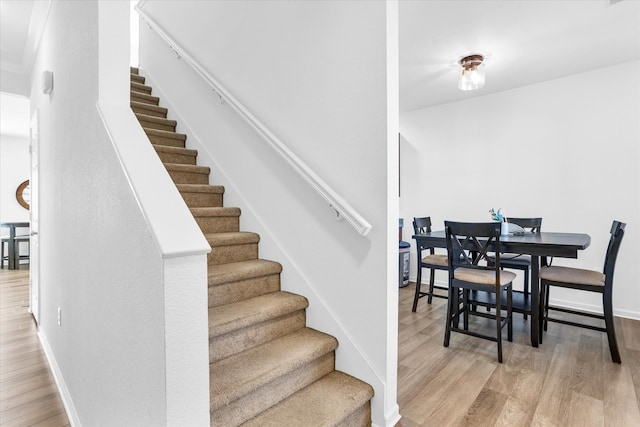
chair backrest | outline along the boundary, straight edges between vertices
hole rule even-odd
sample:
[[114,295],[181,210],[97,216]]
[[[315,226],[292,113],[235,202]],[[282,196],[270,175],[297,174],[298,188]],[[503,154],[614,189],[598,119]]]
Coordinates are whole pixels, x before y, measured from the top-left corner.
[[414,234],[419,234],[429,232],[431,232],[431,227],[432,223],[430,217],[414,217],[413,222]]
[[525,229],[529,229],[530,232],[535,233],[540,233],[541,231],[542,218],[507,218],[507,222],[515,224]]
[[[430,217],[414,217],[413,224],[414,234],[421,234],[431,232],[431,225],[432,225]],[[429,250],[429,254],[435,254],[435,251],[433,247],[430,247],[419,244],[416,245],[418,260],[419,263],[422,258],[422,250]]]
[[610,289],[612,285],[615,266],[619,249],[625,230],[626,224],[618,221],[614,220],[611,227],[610,233],[611,235],[606,254],[603,271],[605,275],[605,287]]
[[[454,270],[461,267],[474,269],[495,271],[496,277],[496,282],[499,283],[500,267],[500,251],[496,249],[500,246],[501,222],[477,223],[465,223],[461,222],[445,221],[450,277],[454,277]],[[488,260],[491,256],[491,262],[482,262]]]

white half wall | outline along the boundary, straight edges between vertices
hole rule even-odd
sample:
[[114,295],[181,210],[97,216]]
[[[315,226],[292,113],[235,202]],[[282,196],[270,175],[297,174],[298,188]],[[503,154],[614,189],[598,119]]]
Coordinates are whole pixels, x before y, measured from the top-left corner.
[[[209,425],[206,252],[210,249],[129,108],[128,39],[128,2],[53,2],[35,62],[31,82],[31,107],[39,115],[40,179],[40,316],[39,333],[55,376],[72,425]],[[54,73],[54,86],[50,96],[42,93],[39,79],[45,69]]]
[[[618,65],[499,93],[401,114],[401,134],[402,194],[399,211],[405,219],[404,240],[412,242],[411,275],[415,279],[416,258],[412,224],[413,217],[431,216],[435,229],[442,229],[444,220],[489,221],[489,208],[503,208],[508,216],[521,217],[542,216],[544,231],[589,233],[592,246],[580,253],[577,260],[555,259],[554,264],[602,270],[612,221],[616,219],[628,223],[618,260],[614,283],[614,310],[616,315],[640,319],[640,300],[635,263],[640,251],[640,82],[630,76],[640,76],[640,61],[633,61]],[[550,296],[557,304],[601,312],[601,302],[597,295],[559,290]],[[446,283],[446,272],[436,272],[436,279]]]

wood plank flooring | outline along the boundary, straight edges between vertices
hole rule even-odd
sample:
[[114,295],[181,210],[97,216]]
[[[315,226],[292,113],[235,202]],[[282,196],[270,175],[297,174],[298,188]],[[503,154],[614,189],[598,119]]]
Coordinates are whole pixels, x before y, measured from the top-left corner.
[[0,269],[0,426],[40,426],[55,427],[70,426],[47,361],[38,339],[34,319],[28,311],[29,303],[29,274],[28,265],[21,265],[19,270]]
[[[503,342],[504,364],[497,364],[495,343],[453,333],[449,349],[442,346],[446,300],[435,298],[431,306],[421,298],[417,313],[411,313],[414,284],[400,289],[399,328],[398,401],[402,418],[396,427],[460,426],[640,426],[640,321],[615,318],[623,365],[611,363],[606,336],[602,333],[551,323],[542,344],[537,350],[529,345],[529,322],[514,314],[514,342]],[[0,269],[0,426],[69,426],[68,421],[47,362],[37,337],[34,321],[28,310],[28,265],[19,270]],[[474,326],[492,327],[486,320],[480,319]]]
[[[529,321],[514,312],[514,342],[507,342],[505,329],[503,347],[504,364],[497,363],[496,343],[452,332],[450,348],[443,347],[446,300],[435,298],[430,306],[425,298],[421,299],[416,313],[411,312],[415,284],[399,289],[398,402],[402,418],[396,427],[459,426],[640,426],[640,321],[615,317],[622,362],[621,366],[611,361],[606,334],[551,322],[539,348],[530,346]],[[494,323],[481,318],[470,326],[492,331]]]

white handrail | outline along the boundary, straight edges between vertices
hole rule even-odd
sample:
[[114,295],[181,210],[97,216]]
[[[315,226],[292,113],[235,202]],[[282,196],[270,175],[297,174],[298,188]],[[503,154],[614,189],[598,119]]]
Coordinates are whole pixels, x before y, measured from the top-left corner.
[[282,156],[287,163],[311,185],[328,203],[335,210],[338,219],[344,219],[363,236],[371,230],[372,226],[305,163],[298,157],[274,134],[233,96],[191,56],[179,45],[150,17],[142,10],[139,2],[135,9],[148,26],[162,38],[176,54],[180,58],[193,68],[195,72],[203,78],[220,97],[229,105],[269,143],[272,148]]

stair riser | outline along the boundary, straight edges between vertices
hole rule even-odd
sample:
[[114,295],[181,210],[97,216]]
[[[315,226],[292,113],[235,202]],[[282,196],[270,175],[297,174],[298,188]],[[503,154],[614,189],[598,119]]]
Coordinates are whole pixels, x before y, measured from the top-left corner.
[[174,183],[179,184],[209,184],[209,174],[193,172],[177,171],[169,171],[169,174],[174,182]]
[[197,207],[223,207],[223,195],[215,193],[193,193],[181,192],[182,196],[188,206],[192,208]]
[[366,403],[356,410],[350,415],[341,422],[336,425],[336,427],[369,427],[372,425],[371,414],[371,402],[367,401]]
[[280,274],[272,274],[270,275],[248,279],[235,282],[230,282],[213,286],[209,286],[208,291],[208,295],[209,307],[219,306],[240,301],[246,299],[255,297],[280,290]]
[[217,265],[234,262],[246,261],[258,258],[258,243],[248,243],[250,244],[233,245],[212,247],[212,251],[208,255],[208,265]]
[[136,113],[141,114],[162,118],[166,118],[167,113],[165,112],[167,111],[159,111],[152,109],[148,109],[141,106],[131,106],[132,110]]
[[218,233],[227,232],[235,232],[239,231],[239,216],[230,216],[228,217],[195,217],[197,223],[204,234]]
[[171,153],[159,151],[157,153],[163,163],[183,164],[192,165],[196,165],[196,156],[184,154]]
[[148,121],[143,118],[138,120],[143,128],[162,130],[165,131],[175,132],[175,127],[177,127],[173,124],[167,123],[159,123],[152,121]]
[[130,75],[131,81],[138,83],[143,84],[144,84],[146,79],[145,77],[136,74],[132,74]]
[[275,339],[305,327],[306,321],[305,311],[301,310],[290,314],[273,319],[230,333],[210,339],[209,349],[210,363],[212,363]]
[[[220,426],[227,426],[238,425],[248,420],[324,376],[334,370],[335,364],[334,352],[333,351],[281,377],[243,397],[211,413],[211,425]],[[217,373],[222,376],[225,373]]]
[[130,100],[148,104],[153,105],[159,105],[159,98],[140,93],[139,92],[131,91],[130,96]]
[[148,137],[151,143],[158,145],[169,146],[174,147],[185,148],[185,141],[181,139],[177,139],[164,137],[155,135],[151,135],[147,134]]

